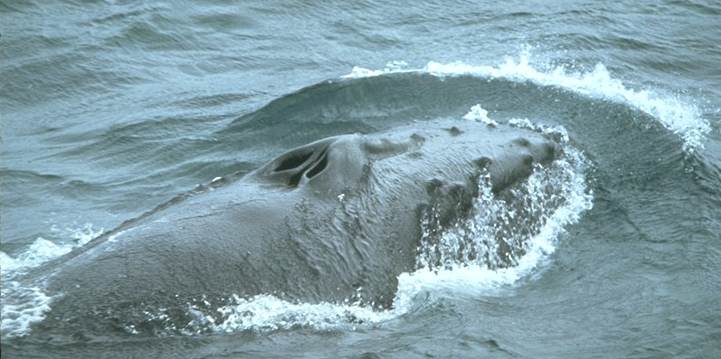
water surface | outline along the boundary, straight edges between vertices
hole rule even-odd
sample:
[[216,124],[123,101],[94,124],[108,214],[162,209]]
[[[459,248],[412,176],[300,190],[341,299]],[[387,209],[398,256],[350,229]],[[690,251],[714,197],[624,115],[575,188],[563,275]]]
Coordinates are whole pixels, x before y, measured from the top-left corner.
[[[203,1],[193,2],[67,1],[0,1],[0,88],[1,158],[0,256],[3,280],[2,352],[4,357],[222,357],[591,357],[688,358],[721,356],[721,100],[721,5],[713,1],[671,1],[467,3],[462,1],[421,3],[272,1],[244,2]],[[33,339],[32,328],[42,322],[50,298],[14,282],[13,278],[181,194],[218,177],[241,176],[285,150],[329,135],[387,130],[401,124],[444,118],[481,118],[568,134],[566,146],[584,157],[587,165],[573,168],[580,189],[568,216],[550,217],[551,237],[533,239],[539,248],[507,271],[477,265],[433,275],[419,272],[402,274],[396,307],[386,313],[347,306],[281,302],[271,297],[239,302],[224,309],[232,313],[252,313],[251,317],[235,316],[216,326],[196,325],[152,336],[131,334],[94,341],[41,342]]]

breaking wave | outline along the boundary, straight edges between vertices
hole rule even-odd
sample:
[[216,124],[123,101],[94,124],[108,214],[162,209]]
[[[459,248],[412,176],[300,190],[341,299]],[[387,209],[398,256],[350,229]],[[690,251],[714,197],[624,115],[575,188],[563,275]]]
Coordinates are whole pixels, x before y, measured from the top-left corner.
[[384,69],[374,70],[355,66],[344,78],[363,78],[395,73],[425,73],[439,77],[464,76],[473,76],[491,78],[500,78],[518,82],[531,82],[541,86],[557,87],[592,98],[598,98],[623,103],[646,113],[658,121],[667,129],[681,137],[684,142],[684,150],[690,154],[703,149],[705,140],[711,129],[709,122],[702,116],[697,108],[676,97],[661,95],[651,90],[635,90],[624,84],[622,80],[613,77],[606,67],[601,63],[596,64],[593,70],[585,72],[574,72],[560,65],[547,71],[541,70],[531,65],[528,52],[524,52],[516,59],[509,57],[499,66],[474,65],[458,62],[445,64],[431,61],[424,67],[417,69],[408,68],[405,62],[391,62]]

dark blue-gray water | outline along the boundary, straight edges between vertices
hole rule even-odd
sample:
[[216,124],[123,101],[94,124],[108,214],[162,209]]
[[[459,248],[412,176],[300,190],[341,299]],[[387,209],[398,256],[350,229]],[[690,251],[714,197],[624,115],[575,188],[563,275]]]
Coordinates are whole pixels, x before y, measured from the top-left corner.
[[[652,1],[408,2],[216,1],[177,2],[0,0],[0,257],[2,268],[2,357],[235,357],[384,358],[389,357],[720,358],[721,352],[721,4],[716,1]],[[484,117],[482,108],[492,120],[566,130],[569,144],[590,163],[579,172],[582,199],[570,200],[569,211],[538,254],[506,272],[480,268],[403,276],[394,310],[384,311],[330,304],[287,303],[267,297],[225,309],[240,315],[215,324],[198,325],[146,335],[133,334],[51,342],[33,340],[33,328],[42,322],[52,299],[15,281],[16,276],[82,245],[90,239],[218,177],[237,178],[285,150],[329,135],[386,130],[396,125],[442,118]]]

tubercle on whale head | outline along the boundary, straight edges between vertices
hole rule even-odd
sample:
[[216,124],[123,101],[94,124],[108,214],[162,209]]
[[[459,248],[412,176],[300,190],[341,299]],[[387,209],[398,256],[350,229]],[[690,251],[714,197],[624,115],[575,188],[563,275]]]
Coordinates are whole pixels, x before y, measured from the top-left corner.
[[533,172],[533,168],[536,164],[545,165],[559,158],[562,154],[562,148],[555,142],[551,140],[541,141],[530,141],[525,138],[521,137],[512,140],[510,145],[513,147],[521,147],[521,152],[514,155],[503,156],[494,160],[485,159],[482,164],[489,172],[491,178],[492,190],[495,194],[501,192],[515,183],[526,178]]
[[559,157],[562,149],[555,141],[551,140],[543,141],[536,143],[532,142],[525,138],[519,137],[510,142],[513,143],[511,144],[525,148],[532,157],[534,161],[544,164],[552,161]]

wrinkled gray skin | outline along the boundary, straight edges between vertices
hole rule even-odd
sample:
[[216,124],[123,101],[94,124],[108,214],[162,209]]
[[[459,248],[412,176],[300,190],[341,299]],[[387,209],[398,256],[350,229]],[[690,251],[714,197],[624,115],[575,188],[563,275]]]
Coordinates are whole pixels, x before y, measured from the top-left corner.
[[503,126],[493,128],[471,121],[451,120],[415,124],[383,133],[367,135],[352,134],[328,138],[289,151],[235,182],[195,195],[127,224],[56,261],[33,277],[44,286],[48,295],[63,294],[51,304],[52,309],[41,326],[47,329],[91,327],[95,335],[105,325],[119,327],[128,322],[138,322],[143,310],[153,311],[159,308],[188,308],[187,302],[204,296],[211,302],[235,294],[244,297],[267,293],[287,300],[309,302],[340,302],[360,296],[364,302],[380,307],[390,307],[397,287],[397,275],[415,269],[416,250],[421,237],[420,215],[430,207],[438,211],[441,221],[450,221],[464,214],[477,192],[478,177],[483,166],[489,169],[495,192],[530,175],[532,163],[551,161],[558,151],[554,143],[535,133]]

